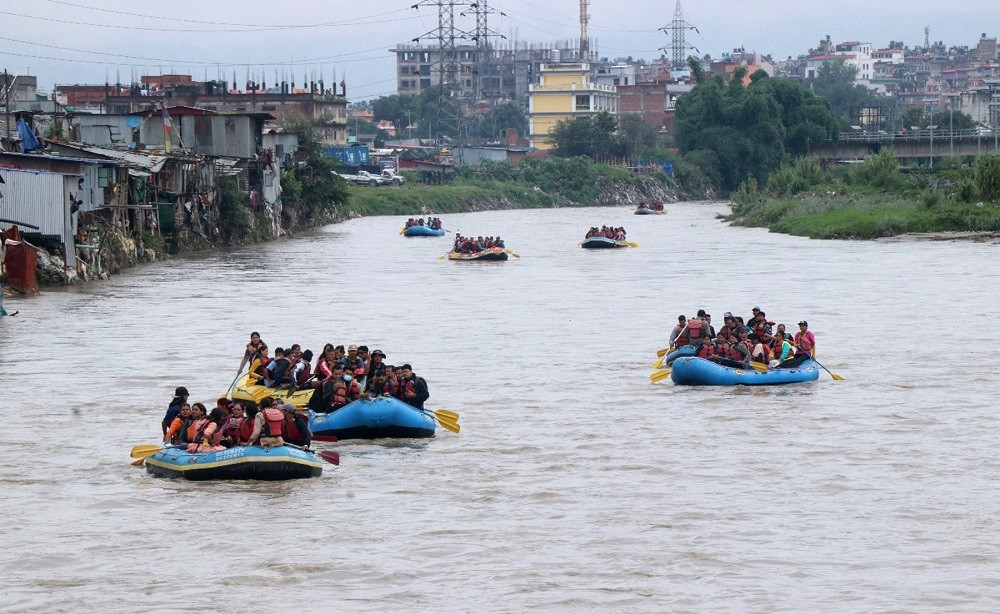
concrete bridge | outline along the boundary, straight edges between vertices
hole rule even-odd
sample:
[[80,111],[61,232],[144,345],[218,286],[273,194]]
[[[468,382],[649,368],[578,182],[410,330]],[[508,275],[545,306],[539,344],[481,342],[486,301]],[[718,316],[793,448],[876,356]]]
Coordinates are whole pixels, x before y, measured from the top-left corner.
[[1000,131],[980,128],[968,130],[917,130],[893,134],[882,132],[868,133],[858,132],[842,134],[836,143],[814,148],[810,153],[824,160],[856,160],[878,153],[884,149],[892,149],[898,158],[919,161],[933,165],[933,159],[950,156],[972,157],[985,152],[1000,151]]

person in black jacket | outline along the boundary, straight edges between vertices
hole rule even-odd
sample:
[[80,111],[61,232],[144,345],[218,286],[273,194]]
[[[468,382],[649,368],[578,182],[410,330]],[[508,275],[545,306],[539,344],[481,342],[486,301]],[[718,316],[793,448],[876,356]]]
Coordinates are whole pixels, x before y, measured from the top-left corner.
[[163,434],[165,435],[174,418],[179,415],[181,405],[187,402],[189,396],[187,388],[179,385],[175,390],[175,396],[168,405],[168,409],[161,424]]
[[429,393],[427,384],[424,378],[415,375],[412,370],[410,364],[404,364],[401,368],[403,377],[401,381],[402,399],[407,403],[419,409],[424,409],[424,403],[429,397]]

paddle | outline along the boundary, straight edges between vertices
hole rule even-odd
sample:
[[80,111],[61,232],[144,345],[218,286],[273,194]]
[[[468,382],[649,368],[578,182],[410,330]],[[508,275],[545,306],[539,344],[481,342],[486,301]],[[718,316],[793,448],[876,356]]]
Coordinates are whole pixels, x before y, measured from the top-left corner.
[[133,447],[130,453],[130,457],[135,458],[144,458],[152,455],[161,450],[165,449],[166,446],[162,444],[141,444]]
[[638,247],[638,243],[634,242],[626,241],[625,242],[629,247],[636,248]]
[[656,360],[652,366],[653,371],[654,370],[658,369],[662,366],[663,358],[661,357]]
[[661,358],[665,356],[671,350],[668,348],[663,348],[665,349],[661,349],[656,352],[656,355]]
[[455,412],[445,409],[434,410],[435,416],[442,416],[450,419],[457,422],[459,419],[459,414]]
[[508,249],[505,249],[504,251],[509,254],[515,257],[516,258],[520,258],[520,256],[512,251]]
[[222,395],[221,395],[223,398],[228,397],[229,394],[237,381],[242,375],[242,366],[241,369],[228,388],[226,392]]
[[656,383],[661,381],[666,378],[670,375],[671,371],[669,368],[664,370],[654,372],[650,375],[651,383]]
[[808,352],[807,354],[810,358],[810,359],[830,374],[834,381],[842,381],[846,379],[839,375],[832,372],[814,358]]
[[322,459],[335,465],[340,465],[340,458],[338,453],[334,451],[324,450],[317,453]]

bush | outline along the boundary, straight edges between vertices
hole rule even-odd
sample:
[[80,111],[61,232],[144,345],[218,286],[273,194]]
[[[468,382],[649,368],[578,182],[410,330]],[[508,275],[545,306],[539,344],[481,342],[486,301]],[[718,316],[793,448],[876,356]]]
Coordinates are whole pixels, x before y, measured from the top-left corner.
[[241,191],[235,178],[227,177],[221,180],[219,184],[220,191],[219,206],[219,228],[225,243],[242,240],[249,234],[253,227],[252,215],[247,207],[247,195]]
[[942,196],[940,192],[933,188],[929,188],[923,192],[921,196],[921,203],[925,209],[929,209],[938,205],[942,201]]
[[977,184],[972,178],[966,178],[959,181],[955,197],[957,201],[969,203],[978,201],[981,197]]
[[862,184],[890,191],[897,191],[902,189],[906,183],[905,177],[901,174],[898,160],[893,152],[888,149],[877,154],[868,157],[863,164],[859,165],[847,174],[845,178],[848,183]]
[[1000,193],[1000,154],[994,153],[986,153],[976,157],[974,164],[974,181],[979,192],[982,198],[986,200],[995,201]]

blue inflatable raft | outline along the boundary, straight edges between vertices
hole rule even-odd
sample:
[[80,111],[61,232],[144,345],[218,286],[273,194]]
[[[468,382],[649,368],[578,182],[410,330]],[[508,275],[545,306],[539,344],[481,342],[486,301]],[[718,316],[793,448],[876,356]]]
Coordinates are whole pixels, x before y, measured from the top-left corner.
[[416,225],[405,229],[403,235],[409,237],[432,236],[442,236],[446,233],[444,229],[433,229],[424,225]]
[[259,480],[274,481],[318,477],[322,474],[322,462],[316,455],[293,447],[283,446],[267,449],[254,446],[241,446],[215,452],[189,453],[183,448],[166,448],[147,458],[144,463],[149,473],[160,477],[177,478],[182,477],[194,481],[213,480]]
[[585,239],[580,246],[587,249],[625,248],[629,246],[627,242],[600,236],[596,236]]
[[357,400],[329,414],[309,412],[309,426],[315,440],[323,441],[333,437],[340,439],[413,438],[434,437],[436,424],[432,414],[425,410],[421,410],[392,397],[381,397],[374,399],[363,399]]
[[671,379],[675,384],[684,385],[730,386],[735,385],[776,385],[817,380],[819,376],[819,368],[808,359],[797,368],[785,368],[771,369],[766,372],[760,372],[750,368],[742,369],[727,367],[708,360],[691,356],[677,358],[672,364]]

